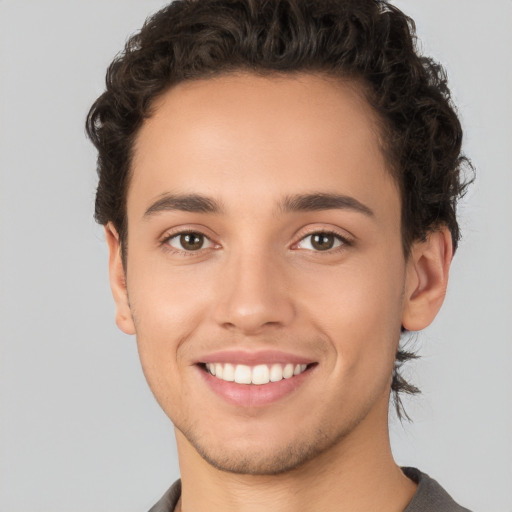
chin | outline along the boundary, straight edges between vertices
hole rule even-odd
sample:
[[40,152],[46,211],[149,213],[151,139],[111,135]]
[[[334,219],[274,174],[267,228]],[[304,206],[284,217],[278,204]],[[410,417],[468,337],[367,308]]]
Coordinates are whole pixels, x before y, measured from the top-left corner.
[[298,470],[330,449],[346,436],[346,431],[339,432],[335,435],[319,429],[312,434],[310,430],[308,435],[296,435],[294,441],[270,439],[266,436],[254,441],[245,439],[235,438],[230,442],[220,443],[210,438],[198,438],[180,429],[181,432],[201,457],[212,466],[221,471],[243,475],[275,475]]
[[290,445],[283,449],[269,453],[271,450],[254,450],[254,454],[249,450],[242,452],[231,450],[222,450],[222,454],[218,450],[204,449],[198,446],[194,447],[207,463],[221,471],[243,475],[275,475],[296,470],[317,456],[318,447],[314,446]]

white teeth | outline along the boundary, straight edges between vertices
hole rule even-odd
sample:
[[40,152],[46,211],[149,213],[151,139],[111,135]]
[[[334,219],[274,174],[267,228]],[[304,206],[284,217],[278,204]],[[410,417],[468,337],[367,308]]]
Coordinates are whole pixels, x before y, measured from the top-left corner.
[[243,365],[237,365],[235,369],[235,377],[234,379],[236,383],[243,384],[251,384],[251,369],[249,366]]
[[264,365],[257,365],[252,370],[252,378],[251,380],[253,384],[258,385],[267,384],[270,379],[270,372],[268,366]]
[[296,375],[297,375],[301,373],[306,370],[307,365],[305,364],[301,364],[303,365],[296,365],[293,374]]
[[235,380],[235,367],[231,364],[227,363],[226,365],[225,363],[223,370],[223,374],[221,378],[226,381],[231,382]]
[[287,379],[292,377],[294,372],[294,368],[293,364],[288,364],[284,367],[283,372],[283,378]]
[[270,369],[270,380],[271,382],[275,382],[279,381],[283,379],[283,369],[281,365],[277,364],[273,364],[271,368]]
[[288,379],[305,371],[308,365],[304,364],[299,364],[295,365],[291,363],[285,364],[274,364],[270,365],[262,364],[251,367],[247,365],[236,365],[228,363],[206,363],[205,366],[207,371],[212,375],[222,380],[230,382],[235,382],[239,384],[245,384],[262,385],[271,382],[277,382],[283,379]]

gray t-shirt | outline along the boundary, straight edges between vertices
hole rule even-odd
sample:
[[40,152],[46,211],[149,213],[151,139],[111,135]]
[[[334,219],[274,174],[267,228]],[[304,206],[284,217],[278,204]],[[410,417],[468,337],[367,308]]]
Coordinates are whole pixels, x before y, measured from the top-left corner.
[[418,484],[418,488],[413,498],[404,511],[405,512],[470,512],[468,509],[461,506],[456,503],[440,485],[437,481],[415,468],[407,467],[403,467],[402,470],[406,476]]
[[[403,512],[470,512],[469,510],[457,504],[438,483],[427,475],[414,468],[406,467],[401,469],[407,477],[419,484],[417,490],[412,500]],[[177,480],[164,495],[148,512],[173,512],[181,493],[181,481]]]

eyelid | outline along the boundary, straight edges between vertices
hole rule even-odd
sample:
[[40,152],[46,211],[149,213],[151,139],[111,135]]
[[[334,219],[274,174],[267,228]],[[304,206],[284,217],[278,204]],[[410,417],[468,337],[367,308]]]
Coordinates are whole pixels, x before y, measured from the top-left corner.
[[[201,233],[197,232],[193,232],[189,232],[179,233],[168,237],[165,242],[168,245],[172,247],[176,250],[187,252],[198,252],[204,249],[210,249],[214,245],[210,238]],[[178,240],[183,236],[188,234],[199,235],[204,239],[205,245],[196,250],[190,250],[182,249],[171,244],[171,241]]]
[[[166,230],[162,236],[158,240],[158,245],[162,247],[165,250],[176,254],[183,254],[188,256],[200,254],[213,249],[219,248],[221,245],[214,241],[214,237],[206,233],[207,230],[204,227],[195,225],[191,225],[189,226],[182,226]],[[184,249],[180,249],[172,246],[168,243],[171,239],[179,237],[182,235],[192,233],[199,234],[205,238],[209,243],[209,247],[203,247],[195,251],[188,251]]]
[[210,229],[203,225],[199,224],[185,224],[173,227],[164,230],[158,238],[159,243],[160,243],[172,237],[183,234],[190,233],[195,233],[200,234],[213,241],[217,235]]
[[329,249],[325,251],[313,251],[320,253],[322,252],[329,253],[335,252],[336,250],[340,250],[345,247],[353,245],[354,241],[354,237],[346,233],[346,231],[339,230],[333,227],[321,226],[316,227],[311,227],[306,230],[302,230],[298,233],[297,237],[297,241],[292,244],[291,248],[294,249],[305,239],[316,234],[325,234],[332,235],[341,241],[341,244],[339,246]]

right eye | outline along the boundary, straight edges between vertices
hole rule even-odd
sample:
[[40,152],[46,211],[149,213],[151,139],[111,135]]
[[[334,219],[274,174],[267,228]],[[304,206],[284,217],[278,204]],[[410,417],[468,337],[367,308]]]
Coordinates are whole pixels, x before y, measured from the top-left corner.
[[179,251],[192,252],[213,247],[214,245],[212,241],[203,234],[201,233],[190,231],[192,232],[184,232],[173,235],[166,239],[164,243]]

